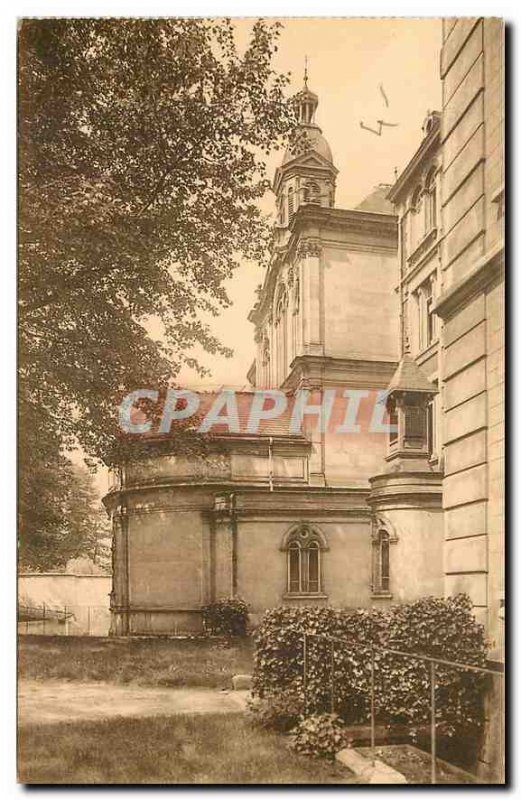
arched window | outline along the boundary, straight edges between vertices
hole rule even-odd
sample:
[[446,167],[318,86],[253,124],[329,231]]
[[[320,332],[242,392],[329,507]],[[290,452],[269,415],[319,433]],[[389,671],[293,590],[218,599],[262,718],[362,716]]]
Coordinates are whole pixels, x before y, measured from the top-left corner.
[[296,358],[299,344],[299,333],[298,329],[299,323],[300,293],[300,283],[299,278],[297,275],[293,292],[293,304],[292,327],[292,335],[291,350],[292,358]]
[[432,167],[426,179],[426,184],[424,205],[425,213],[425,231],[429,232],[437,226],[437,204],[436,175],[436,168]]
[[380,529],[377,533],[376,540],[374,541],[373,566],[373,593],[389,593],[390,589],[390,564],[389,551],[390,539],[389,534],[385,529]]
[[287,537],[282,549],[286,551],[287,557],[287,594],[322,594],[321,562],[321,554],[326,547],[324,538],[318,531],[306,525],[301,525],[291,531]]
[[286,375],[288,342],[287,341],[287,322],[286,313],[288,297],[285,286],[282,286],[279,293],[275,310],[276,332],[276,352],[275,356],[279,383],[282,383]]
[[421,214],[422,206],[422,190],[421,186],[417,186],[412,196],[411,203],[411,214],[410,218],[411,224],[411,249],[415,249],[420,240],[423,236],[425,228],[423,215]]
[[421,195],[422,191],[420,186],[417,186],[414,191],[411,201],[411,208],[412,212],[417,213],[419,212],[421,201]]

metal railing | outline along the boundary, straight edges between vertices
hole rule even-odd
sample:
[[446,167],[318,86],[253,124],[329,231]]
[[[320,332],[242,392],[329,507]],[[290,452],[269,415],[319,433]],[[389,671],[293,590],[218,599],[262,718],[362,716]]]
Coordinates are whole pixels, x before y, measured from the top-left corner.
[[52,605],[44,603],[38,605],[18,604],[18,633],[24,635],[96,636],[105,636],[109,634],[111,614],[109,606],[77,605]]
[[331,713],[335,712],[336,704],[335,681],[335,643],[365,651],[369,654],[370,660],[369,702],[370,710],[370,740],[371,762],[375,766],[376,732],[376,695],[375,672],[375,656],[377,652],[390,654],[422,662],[429,666],[430,686],[430,740],[431,784],[437,784],[436,755],[436,672],[437,665],[442,665],[465,671],[472,671],[493,676],[501,679],[500,694],[500,727],[501,733],[500,752],[504,754],[504,672],[474,665],[418,654],[378,645],[364,645],[345,638],[311,632],[303,632],[303,679],[304,709],[308,711],[308,679],[309,639],[316,638],[331,642],[330,659],[330,707]]

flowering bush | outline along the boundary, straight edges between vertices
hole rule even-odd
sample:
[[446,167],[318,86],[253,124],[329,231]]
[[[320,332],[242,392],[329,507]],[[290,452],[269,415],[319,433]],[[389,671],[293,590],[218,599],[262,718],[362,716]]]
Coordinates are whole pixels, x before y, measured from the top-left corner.
[[[361,723],[369,720],[371,668],[371,645],[375,646],[374,657],[376,709],[377,722],[385,724],[405,724],[412,731],[430,721],[430,664],[378,649],[382,647],[480,666],[485,664],[486,648],[483,627],[473,619],[471,600],[465,594],[448,598],[425,598],[416,602],[386,609],[337,610],[329,608],[276,608],[266,613],[256,633],[256,648],[253,678],[253,694],[260,698],[303,685],[303,632],[307,632],[306,711],[312,715],[331,709],[331,693],[333,689],[335,711],[348,723]],[[436,695],[438,732],[451,736],[460,733],[472,733],[482,725],[484,680],[481,674],[439,664],[436,668]],[[312,634],[323,634],[343,640],[334,644],[329,640]]]
[[245,636],[247,632],[248,622],[248,606],[246,602],[239,598],[229,598],[214,602],[203,607],[203,625],[205,632],[211,635],[238,636]]

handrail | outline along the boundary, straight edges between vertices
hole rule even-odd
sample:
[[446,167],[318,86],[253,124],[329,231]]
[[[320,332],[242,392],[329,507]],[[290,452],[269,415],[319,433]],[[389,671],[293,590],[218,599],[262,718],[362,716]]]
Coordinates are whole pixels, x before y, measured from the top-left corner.
[[461,662],[451,661],[446,659],[429,656],[423,654],[405,651],[374,644],[370,645],[366,645],[346,638],[333,636],[328,634],[324,634],[307,631],[300,631],[307,636],[323,638],[331,641],[335,641],[353,645],[361,649],[371,650],[372,649],[383,652],[388,652],[393,654],[425,661],[438,663],[457,668],[497,675],[504,675],[504,669],[491,669]]
[[[430,664],[430,718],[431,740],[431,784],[437,784],[436,773],[436,665],[440,664],[458,669],[471,671],[504,677],[504,670],[496,670],[471,664],[409,652],[376,644],[363,644],[346,637],[342,637],[305,630],[300,630],[303,640],[303,676],[304,706],[307,711],[307,682],[308,638],[316,637],[331,642],[331,694],[330,703],[331,711],[334,712],[335,705],[334,690],[335,686],[334,677],[335,642],[337,642],[369,652],[371,657],[370,665],[371,671],[369,692],[370,696],[371,756],[373,767],[375,763],[375,721],[376,717],[375,708],[375,652],[386,652],[403,657],[410,658]],[[502,720],[504,703],[503,697],[504,683],[500,692],[501,714]]]

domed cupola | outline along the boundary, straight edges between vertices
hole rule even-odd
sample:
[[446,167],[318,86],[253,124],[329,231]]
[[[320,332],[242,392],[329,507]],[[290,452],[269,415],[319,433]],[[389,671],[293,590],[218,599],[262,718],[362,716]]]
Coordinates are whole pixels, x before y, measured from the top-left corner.
[[304,87],[296,96],[298,124],[291,142],[287,148],[281,165],[276,172],[274,182],[274,190],[277,196],[278,215],[277,220],[279,226],[287,227],[300,206],[310,204],[330,207],[334,206],[335,183],[337,171],[333,163],[333,157],[328,143],[315,121],[315,116],[319,101],[318,96],[309,89],[307,83],[307,68],[304,77]]

